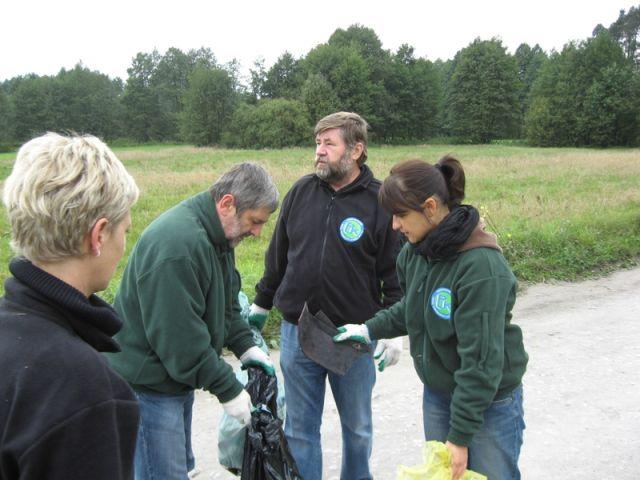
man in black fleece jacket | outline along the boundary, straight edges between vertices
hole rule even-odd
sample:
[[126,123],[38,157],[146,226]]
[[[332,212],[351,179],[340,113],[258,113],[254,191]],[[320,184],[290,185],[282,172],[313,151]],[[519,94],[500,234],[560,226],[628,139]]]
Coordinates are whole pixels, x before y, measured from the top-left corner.
[[[340,415],[343,441],[341,479],[370,480],[369,460],[372,448],[371,396],[376,376],[373,355],[362,355],[342,376],[332,372],[305,356],[298,342],[298,318],[306,302],[312,314],[321,309],[336,325],[362,322],[384,307],[391,305],[402,297],[394,267],[400,244],[399,235],[391,228],[391,216],[379,206],[377,198],[380,183],[367,166],[367,123],[361,116],[350,112],[337,112],[320,120],[315,129],[316,148],[315,173],[302,176],[286,194],[265,259],[265,272],[257,287],[249,321],[261,329],[268,310],[275,305],[282,313],[280,362],[285,382],[286,421],[284,434],[304,480],[320,480],[322,476],[322,456],[320,436],[325,387],[328,379]],[[401,338],[379,342],[376,352],[380,370],[397,362],[401,347]]]

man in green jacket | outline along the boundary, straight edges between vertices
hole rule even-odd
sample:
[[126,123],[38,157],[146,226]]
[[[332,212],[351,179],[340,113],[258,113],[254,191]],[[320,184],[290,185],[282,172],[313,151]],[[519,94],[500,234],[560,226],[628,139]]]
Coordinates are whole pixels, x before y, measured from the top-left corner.
[[195,389],[202,388],[216,395],[227,413],[245,424],[249,422],[251,409],[250,397],[221,356],[222,348],[227,347],[246,365],[258,365],[273,375],[273,365],[267,355],[255,345],[248,325],[241,319],[238,301],[240,278],[235,266],[234,249],[246,236],[258,236],[269,217],[278,207],[278,190],[264,168],[252,163],[240,163],[222,175],[209,190],[198,194],[169,209],[150,224],[142,234],[129,258],[114,305],[124,321],[124,327],[116,337],[123,352],[109,355],[110,363],[134,389],[140,405],[140,420],[135,459],[135,479],[185,480],[195,464],[191,446],[191,416]]

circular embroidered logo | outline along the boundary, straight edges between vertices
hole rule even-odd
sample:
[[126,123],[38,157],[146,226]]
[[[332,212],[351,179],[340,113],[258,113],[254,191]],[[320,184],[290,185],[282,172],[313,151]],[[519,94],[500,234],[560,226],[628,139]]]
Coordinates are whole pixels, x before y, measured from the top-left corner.
[[451,290],[444,288],[438,288],[431,296],[430,303],[432,308],[437,315],[441,318],[446,320],[450,320],[451,316]]
[[340,234],[343,239],[348,242],[354,242],[360,239],[364,232],[364,226],[363,222],[358,219],[354,217],[350,217],[343,220],[340,226]]

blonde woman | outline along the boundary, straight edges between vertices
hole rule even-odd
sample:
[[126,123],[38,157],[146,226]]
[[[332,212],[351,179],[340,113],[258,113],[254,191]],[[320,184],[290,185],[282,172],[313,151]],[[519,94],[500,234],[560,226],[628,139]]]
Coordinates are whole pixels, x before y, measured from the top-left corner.
[[133,461],[139,413],[135,397],[129,386],[111,368],[99,352],[114,352],[120,349],[111,337],[121,328],[121,322],[113,309],[94,293],[106,288],[125,249],[125,238],[131,222],[130,211],[139,194],[136,183],[110,149],[97,138],[89,136],[65,136],[49,133],[25,143],[19,151],[12,172],[4,184],[3,199],[11,228],[13,248],[18,255],[8,265],[12,276],[5,282],[5,295],[0,304],[0,471],[1,479],[128,479],[133,477]]

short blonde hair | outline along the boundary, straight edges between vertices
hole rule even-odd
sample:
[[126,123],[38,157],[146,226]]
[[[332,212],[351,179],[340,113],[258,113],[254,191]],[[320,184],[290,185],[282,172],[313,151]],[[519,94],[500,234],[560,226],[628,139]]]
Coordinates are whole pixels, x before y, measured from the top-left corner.
[[4,183],[3,200],[12,230],[12,248],[19,254],[33,261],[53,262],[82,255],[82,239],[100,218],[106,218],[112,227],[121,222],[139,197],[139,190],[134,180],[114,153],[97,137],[72,135],[64,136],[54,133],[48,133],[27,142],[19,149],[11,174]]

